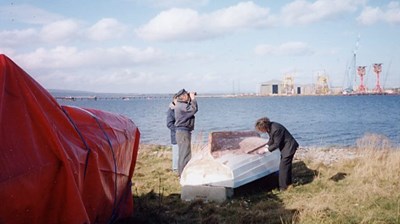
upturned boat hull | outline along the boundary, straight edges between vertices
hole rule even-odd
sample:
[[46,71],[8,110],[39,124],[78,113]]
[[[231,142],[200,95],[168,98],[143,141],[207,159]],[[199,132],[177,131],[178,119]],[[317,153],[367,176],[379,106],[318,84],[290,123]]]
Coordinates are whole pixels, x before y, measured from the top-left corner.
[[209,144],[199,152],[193,154],[192,158],[185,168],[181,176],[180,184],[183,186],[187,185],[194,186],[202,185],[223,187],[230,188],[236,188],[273,173],[279,170],[280,154],[279,149],[272,152],[267,152],[263,154],[257,154],[257,150],[265,146],[268,141],[260,137],[258,133],[253,131],[241,132],[235,132],[227,131],[225,132],[214,132],[209,134]]

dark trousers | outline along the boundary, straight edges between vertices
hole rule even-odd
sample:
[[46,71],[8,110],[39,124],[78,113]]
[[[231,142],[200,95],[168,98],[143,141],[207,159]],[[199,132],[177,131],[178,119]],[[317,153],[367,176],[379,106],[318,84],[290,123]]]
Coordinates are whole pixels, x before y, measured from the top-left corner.
[[294,156],[294,154],[290,155],[284,156],[281,155],[281,159],[279,167],[279,188],[282,190],[284,190],[288,188],[288,186],[292,184],[292,163]]
[[191,158],[191,132],[187,131],[176,130],[176,140],[179,148],[178,165],[178,171],[180,177],[182,173],[184,168]]

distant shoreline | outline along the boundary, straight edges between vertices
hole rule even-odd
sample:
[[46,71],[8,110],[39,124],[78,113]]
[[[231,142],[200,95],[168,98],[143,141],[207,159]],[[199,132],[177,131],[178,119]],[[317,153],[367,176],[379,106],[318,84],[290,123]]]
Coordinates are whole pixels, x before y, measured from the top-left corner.
[[[318,96],[316,97],[333,96],[392,96],[400,96],[400,93],[351,93],[349,94],[307,94],[309,95],[303,94],[299,95],[293,94],[295,95],[277,94],[269,95],[247,94],[240,94],[236,95],[230,94],[210,94],[198,95],[197,98],[252,98],[275,97],[311,97]],[[58,100],[72,101],[81,100],[125,100],[146,99],[148,100],[153,99],[168,99],[172,98],[173,94],[148,94],[126,95],[117,95],[119,94],[112,95],[108,95],[102,94],[98,95],[90,95],[72,96],[68,95],[64,96],[53,96]]]

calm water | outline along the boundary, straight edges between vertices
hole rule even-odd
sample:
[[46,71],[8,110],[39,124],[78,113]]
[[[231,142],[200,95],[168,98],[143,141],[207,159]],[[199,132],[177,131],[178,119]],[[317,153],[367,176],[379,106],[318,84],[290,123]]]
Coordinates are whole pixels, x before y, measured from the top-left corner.
[[[205,142],[209,132],[214,131],[253,130],[255,121],[259,118],[265,116],[286,126],[302,147],[321,146],[350,146],[355,144],[357,139],[361,137],[366,133],[374,133],[387,136],[396,145],[400,145],[400,96],[301,96],[299,97],[274,97],[252,98],[198,98],[199,110],[196,116],[196,123],[193,138],[194,142]],[[77,106],[87,108],[94,108],[122,114],[132,119],[141,131],[141,143],[169,144],[169,131],[166,126],[166,113],[170,99],[157,98],[155,99],[135,99],[126,101],[120,100],[93,100],[59,101],[61,104]]]

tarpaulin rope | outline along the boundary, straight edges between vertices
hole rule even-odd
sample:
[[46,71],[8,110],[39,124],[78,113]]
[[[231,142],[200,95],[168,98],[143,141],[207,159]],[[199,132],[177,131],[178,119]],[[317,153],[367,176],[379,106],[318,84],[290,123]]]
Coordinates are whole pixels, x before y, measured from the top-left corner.
[[116,204],[117,196],[117,177],[118,179],[117,170],[117,166],[114,149],[113,149],[111,141],[97,117],[93,114],[87,111],[95,120],[106,138],[111,150],[114,162],[114,171],[115,179],[114,184],[115,188],[114,193],[114,198],[112,215],[110,218],[109,223],[113,223],[116,219],[116,215],[117,202]]
[[[79,107],[73,107],[75,108],[85,112],[91,116],[96,122],[99,127],[102,131],[110,147],[111,152],[113,157],[114,165],[114,173],[115,177],[114,184],[115,189],[114,190],[114,195],[113,210],[110,218],[109,223],[113,223],[116,220],[117,216],[116,212],[117,210],[117,180],[118,176],[117,173],[117,164],[114,150],[110,139],[100,122],[96,115],[95,115],[89,111]],[[64,109],[62,106],[63,110],[71,122],[81,138],[84,143],[86,147],[86,148],[90,150],[87,144],[78,128],[75,124],[71,117],[69,115]],[[85,175],[86,173],[86,169],[88,161],[88,155],[86,159],[85,170]]]
[[87,170],[89,157],[91,150],[77,126],[68,113],[64,108],[65,107],[61,106],[62,110],[72,124],[74,128],[77,132],[85,146],[85,147],[88,152],[86,156],[85,163],[84,174],[84,178],[85,180]]

